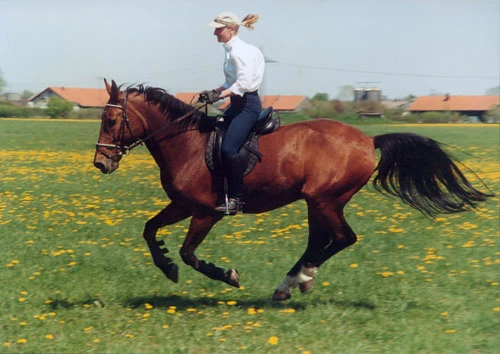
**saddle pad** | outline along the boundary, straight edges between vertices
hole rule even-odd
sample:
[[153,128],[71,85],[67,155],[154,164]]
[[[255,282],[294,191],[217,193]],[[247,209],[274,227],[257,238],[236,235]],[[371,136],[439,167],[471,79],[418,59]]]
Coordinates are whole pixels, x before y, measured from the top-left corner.
[[[223,173],[222,166],[221,152],[222,138],[223,136],[220,131],[217,129],[211,133],[205,154],[205,161],[210,171]],[[254,151],[259,151],[258,136],[252,134],[252,137],[246,141],[240,150],[240,154],[248,155],[248,163],[244,174],[245,176],[251,172],[260,158]]]

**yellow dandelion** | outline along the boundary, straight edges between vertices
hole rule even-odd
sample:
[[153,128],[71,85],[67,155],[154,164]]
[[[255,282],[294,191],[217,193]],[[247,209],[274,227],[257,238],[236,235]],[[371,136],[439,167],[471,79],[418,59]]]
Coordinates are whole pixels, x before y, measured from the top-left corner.
[[323,281],[325,282],[322,282],[322,286],[324,286],[325,287],[330,285],[331,284],[327,281]]
[[146,309],[151,310],[149,309],[153,309],[153,306],[151,304],[147,303],[144,304],[144,305]]
[[445,330],[444,333],[449,334],[451,334],[456,333],[456,329],[447,329],[449,330]]
[[225,302],[228,304],[226,305],[233,306],[237,304],[237,301],[232,300],[230,301]]
[[351,268],[355,269],[359,267],[359,265],[355,263],[351,263],[353,264],[350,264],[350,268]]
[[249,308],[247,312],[248,312],[249,315],[255,315],[256,313],[256,312],[255,308]]
[[269,344],[273,345],[277,345],[279,340],[278,337],[274,336],[271,336],[268,341]]
[[386,272],[380,272],[376,273],[378,274],[385,278],[389,277],[394,275],[394,273],[389,271],[384,271]]
[[493,310],[495,312],[500,312],[500,307],[494,307]]
[[55,337],[51,334],[47,334],[46,336],[45,334],[45,338],[49,340],[53,340],[54,338]]
[[17,340],[17,343],[22,344],[24,344],[28,342],[28,340],[24,338],[21,338]]
[[22,297],[20,297],[19,300],[19,302],[25,302],[26,300],[26,298]]

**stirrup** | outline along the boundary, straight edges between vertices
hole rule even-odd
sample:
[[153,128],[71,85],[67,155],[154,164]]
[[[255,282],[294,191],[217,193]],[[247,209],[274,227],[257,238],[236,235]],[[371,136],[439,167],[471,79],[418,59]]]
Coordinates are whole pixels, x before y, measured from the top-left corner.
[[226,201],[215,208],[216,211],[222,212],[226,215],[233,215],[238,213],[242,213],[242,209],[244,204],[241,200],[240,198],[231,198],[233,197],[226,199]]

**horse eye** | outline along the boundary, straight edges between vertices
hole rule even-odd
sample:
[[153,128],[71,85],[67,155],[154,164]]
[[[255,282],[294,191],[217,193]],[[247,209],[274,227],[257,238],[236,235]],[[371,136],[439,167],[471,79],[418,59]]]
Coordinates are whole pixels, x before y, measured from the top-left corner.
[[110,129],[112,127],[117,124],[115,123],[118,122],[114,119],[108,119],[107,124]]

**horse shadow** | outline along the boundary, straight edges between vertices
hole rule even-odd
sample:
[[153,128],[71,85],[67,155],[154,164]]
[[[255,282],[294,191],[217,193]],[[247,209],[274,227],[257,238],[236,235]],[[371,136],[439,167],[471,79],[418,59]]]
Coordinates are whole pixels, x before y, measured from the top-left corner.
[[[319,306],[330,305],[341,307],[350,308],[348,307],[374,311],[377,307],[367,300],[351,301],[328,299],[315,299],[308,302],[291,300],[280,302],[272,301],[267,298],[255,298],[253,299],[238,299],[232,307],[239,308],[274,309],[280,310],[281,309],[293,308],[297,311],[304,311],[310,308]],[[155,308],[167,308],[175,307],[177,311],[186,310],[189,308],[214,307],[218,307],[227,302],[226,300],[215,298],[195,298],[183,297],[175,295],[170,295],[166,296],[154,296],[134,297],[126,300],[123,305],[134,309],[146,306],[147,303]]]

